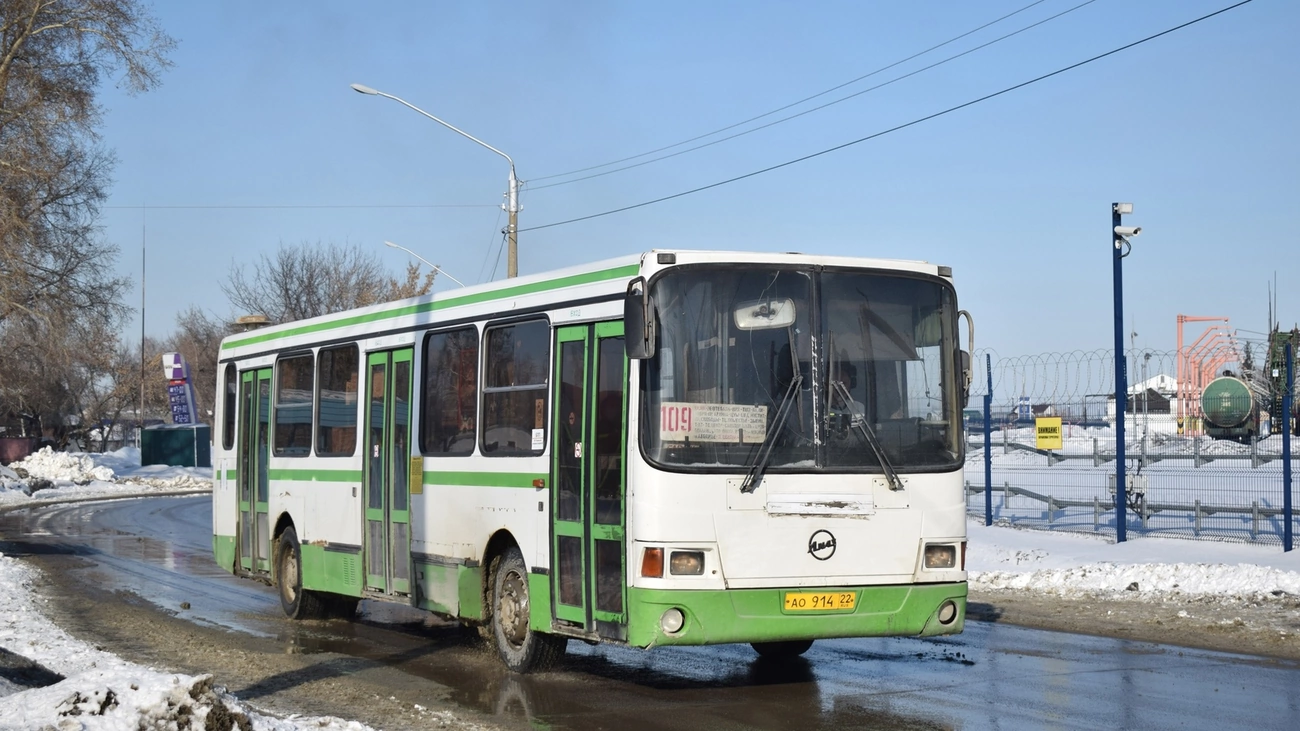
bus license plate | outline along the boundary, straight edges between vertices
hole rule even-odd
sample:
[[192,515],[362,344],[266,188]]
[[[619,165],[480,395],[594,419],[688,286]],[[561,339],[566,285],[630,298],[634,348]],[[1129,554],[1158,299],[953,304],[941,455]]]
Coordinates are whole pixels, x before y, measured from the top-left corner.
[[785,592],[784,597],[784,611],[818,611],[851,610],[856,607],[856,592]]

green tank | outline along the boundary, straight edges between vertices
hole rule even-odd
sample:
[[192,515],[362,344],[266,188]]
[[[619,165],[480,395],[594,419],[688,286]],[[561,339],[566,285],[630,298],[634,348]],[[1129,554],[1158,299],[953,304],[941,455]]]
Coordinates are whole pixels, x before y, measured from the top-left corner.
[[1226,429],[1240,427],[1253,417],[1256,405],[1255,396],[1245,382],[1233,376],[1224,376],[1215,379],[1202,390],[1201,405],[1205,420],[1211,425]]

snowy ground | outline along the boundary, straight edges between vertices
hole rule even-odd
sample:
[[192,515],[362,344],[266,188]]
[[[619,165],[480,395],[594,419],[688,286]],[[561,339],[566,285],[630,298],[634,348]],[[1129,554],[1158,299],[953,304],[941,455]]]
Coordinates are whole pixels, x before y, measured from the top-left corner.
[[[240,729],[365,729],[362,724],[331,718],[274,718],[258,713],[214,685],[212,677],[166,673],[132,664],[71,637],[45,619],[31,586],[37,572],[20,561],[0,555],[0,729],[40,729],[188,728],[188,722],[206,720],[209,728],[236,721]],[[970,521],[968,562],[972,590],[1015,591],[1047,597],[1076,598],[1109,596],[1167,601],[1282,601],[1300,596],[1300,551],[1285,554],[1276,546],[1145,537],[1118,545],[1100,537],[983,525]],[[126,449],[107,455],[65,455],[42,453],[16,466],[29,476],[19,480],[16,470],[0,472],[0,507],[54,497],[64,500],[209,486],[209,470],[184,468],[140,468],[136,449]],[[53,486],[28,495],[31,481],[53,480]],[[24,658],[40,666],[23,672],[12,671]]]

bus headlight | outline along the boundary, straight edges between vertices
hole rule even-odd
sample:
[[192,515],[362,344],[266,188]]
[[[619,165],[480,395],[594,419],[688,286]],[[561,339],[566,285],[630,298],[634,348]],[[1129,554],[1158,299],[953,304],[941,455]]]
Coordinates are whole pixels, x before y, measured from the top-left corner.
[[674,634],[680,631],[684,625],[684,614],[679,608],[670,608],[663,613],[661,617],[661,626],[664,631],[669,634]]
[[925,545],[923,565],[925,569],[950,569],[956,567],[956,551],[954,546],[950,545]]
[[702,551],[671,551],[669,570],[672,575],[702,575],[704,568],[704,557]]
[[954,621],[957,615],[957,606],[953,601],[949,600],[943,603],[939,609],[938,614],[938,621],[943,625],[949,625]]

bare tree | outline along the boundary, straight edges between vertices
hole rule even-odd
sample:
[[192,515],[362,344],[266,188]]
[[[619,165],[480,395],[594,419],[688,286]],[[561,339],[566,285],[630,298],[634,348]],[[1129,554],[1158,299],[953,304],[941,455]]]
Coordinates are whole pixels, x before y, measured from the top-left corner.
[[52,300],[70,309],[117,307],[126,281],[108,276],[116,248],[97,239],[95,223],[109,180],[114,156],[100,146],[97,130],[102,114],[95,95],[103,75],[121,72],[121,84],[135,93],[154,87],[174,44],[136,0],[0,0],[0,321],[20,313],[39,317]]
[[429,293],[434,280],[432,273],[420,279],[418,267],[408,266],[404,280],[398,281],[387,273],[376,254],[365,251],[356,245],[312,244],[304,242],[294,245],[282,245],[273,257],[264,253],[249,275],[242,264],[232,266],[228,282],[221,286],[236,310],[246,314],[263,314],[275,322],[299,320],[408,296]]
[[127,310],[121,299],[130,282],[112,275],[117,248],[102,240],[97,225],[100,205],[105,200],[114,158],[102,145],[97,131],[103,115],[95,97],[105,76],[118,76],[122,86],[135,93],[154,87],[175,42],[162,32],[139,0],[0,0],[0,355],[0,412],[9,428],[63,442],[94,421],[110,401],[114,354],[121,348],[116,333]]
[[61,445],[93,426],[104,410],[116,409],[114,389],[116,358],[120,345],[116,333],[121,320],[101,313],[79,314],[55,310],[43,314],[39,323],[31,318],[14,318],[0,324],[0,345],[7,351],[0,363],[0,403],[5,405],[11,426],[23,436],[49,437]]

